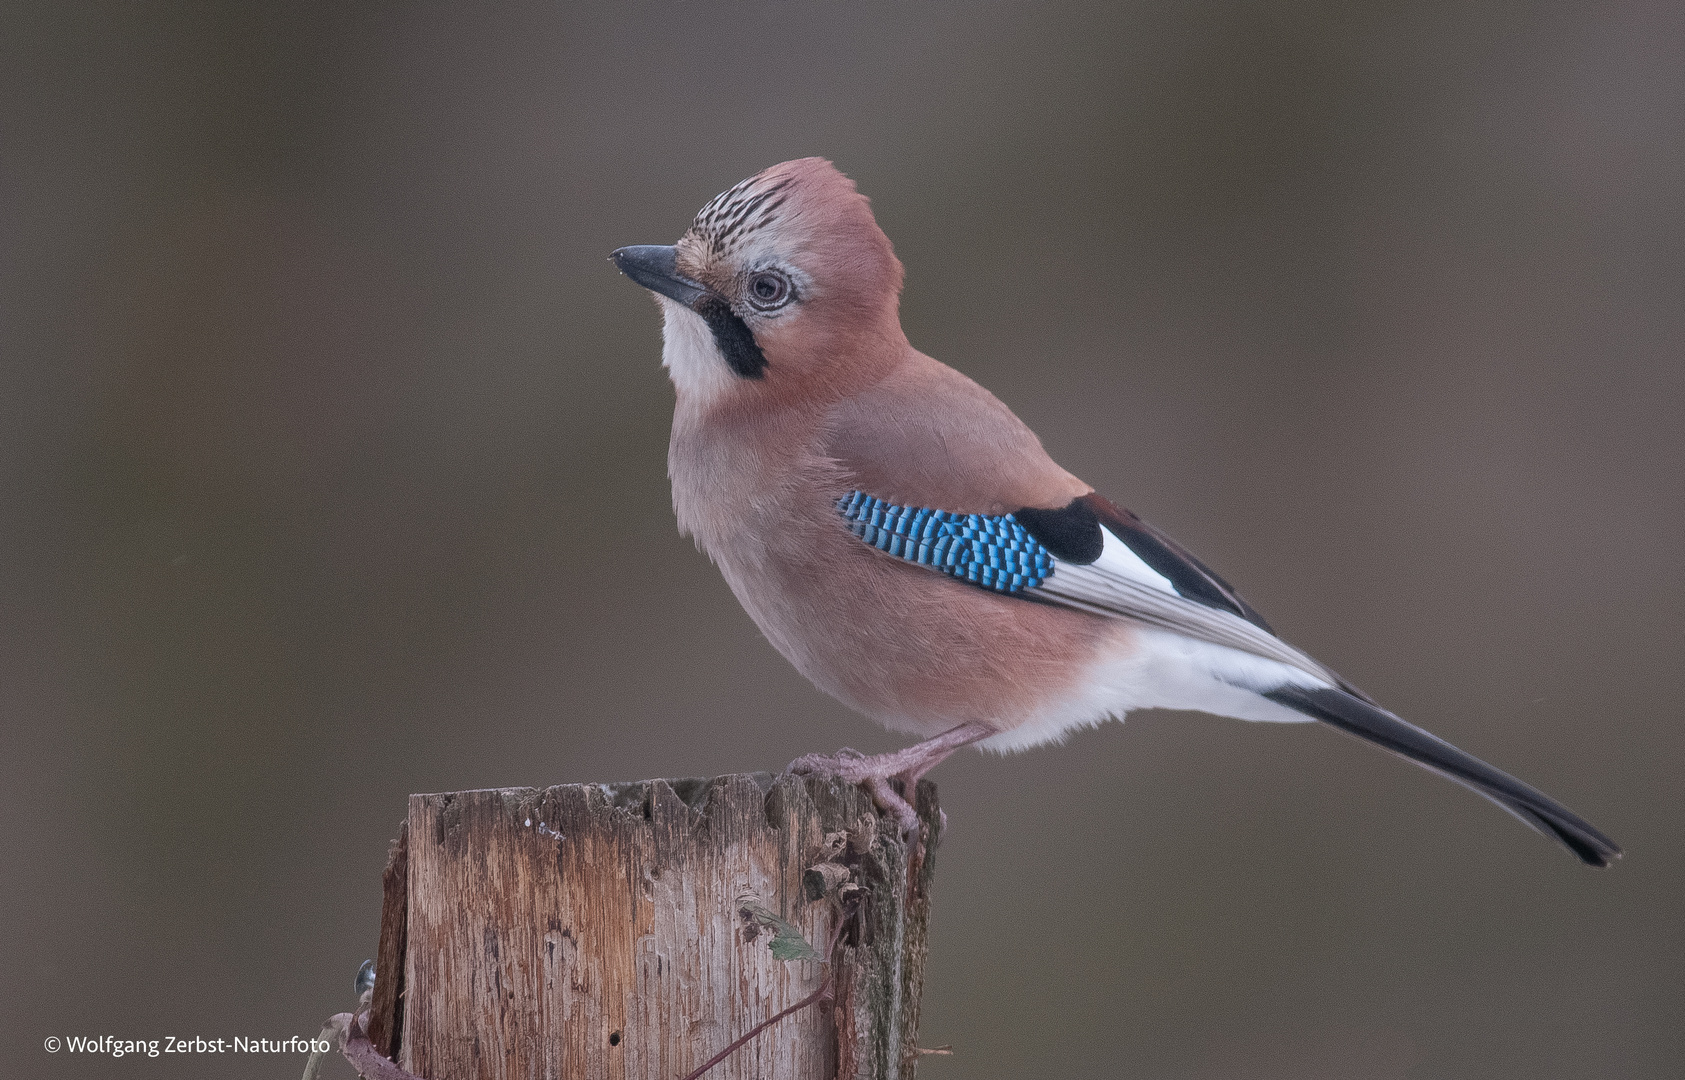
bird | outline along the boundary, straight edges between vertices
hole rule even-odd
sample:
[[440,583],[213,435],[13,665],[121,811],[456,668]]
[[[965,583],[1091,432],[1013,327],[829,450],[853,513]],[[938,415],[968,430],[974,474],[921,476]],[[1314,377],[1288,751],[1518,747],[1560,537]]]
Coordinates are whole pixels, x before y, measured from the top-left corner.
[[1393,714],[1340,675],[1283,639],[1231,585],[1183,546],[1057,464],[1031,429],[988,389],[911,346],[898,317],[904,269],[857,185],[825,158],[811,157],[773,165],[709,199],[675,244],[623,246],[609,257],[623,275],[653,293],[662,314],[662,362],[676,391],[668,464],[677,524],[706,553],[770,644],[819,689],[886,727],[923,740],[890,754],[807,754],[791,770],[833,773],[861,786],[912,835],[920,821],[904,796],[925,773],[965,745],[1005,753],[1061,741],[1071,733],[1144,708],[1192,710],[1253,722],[1320,721],[1470,788],[1596,867],[1608,866],[1622,849],[1562,803]]

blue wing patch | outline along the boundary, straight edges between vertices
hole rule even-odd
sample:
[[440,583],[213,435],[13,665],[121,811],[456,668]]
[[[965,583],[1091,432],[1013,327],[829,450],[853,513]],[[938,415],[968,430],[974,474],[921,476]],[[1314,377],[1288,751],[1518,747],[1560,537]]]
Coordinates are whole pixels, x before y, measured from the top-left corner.
[[856,537],[894,556],[939,570],[967,582],[1007,594],[1042,585],[1054,572],[1054,556],[1012,515],[961,514],[925,508],[897,506],[856,490],[836,501],[837,510]]

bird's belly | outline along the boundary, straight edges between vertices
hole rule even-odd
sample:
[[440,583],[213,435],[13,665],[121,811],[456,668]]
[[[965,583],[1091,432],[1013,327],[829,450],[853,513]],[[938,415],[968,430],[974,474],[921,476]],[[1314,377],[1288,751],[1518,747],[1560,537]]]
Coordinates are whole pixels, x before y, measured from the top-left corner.
[[986,591],[873,550],[828,521],[795,550],[761,553],[751,566],[714,554],[738,599],[774,646],[820,689],[891,728],[929,737],[965,722],[979,722],[1005,733],[1028,722],[1081,685],[1104,645],[1129,630],[1115,621]]

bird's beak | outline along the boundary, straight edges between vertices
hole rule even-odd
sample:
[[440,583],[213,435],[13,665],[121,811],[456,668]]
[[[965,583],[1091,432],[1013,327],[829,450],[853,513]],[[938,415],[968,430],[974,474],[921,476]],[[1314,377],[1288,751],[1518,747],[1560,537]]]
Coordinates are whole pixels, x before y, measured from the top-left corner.
[[693,308],[698,301],[711,294],[705,287],[680,275],[676,269],[676,248],[671,246],[651,245],[639,245],[620,248],[609,256],[623,274],[645,288]]

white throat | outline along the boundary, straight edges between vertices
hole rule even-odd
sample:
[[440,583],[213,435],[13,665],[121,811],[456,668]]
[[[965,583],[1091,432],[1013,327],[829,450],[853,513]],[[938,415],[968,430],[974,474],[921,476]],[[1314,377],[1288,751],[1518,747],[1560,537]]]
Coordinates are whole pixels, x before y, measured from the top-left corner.
[[682,401],[695,406],[704,407],[730,390],[735,379],[718,347],[706,322],[693,311],[666,297],[658,297],[664,315],[662,361]]

